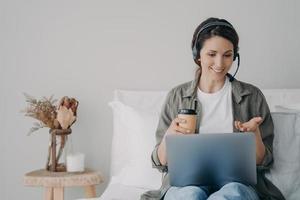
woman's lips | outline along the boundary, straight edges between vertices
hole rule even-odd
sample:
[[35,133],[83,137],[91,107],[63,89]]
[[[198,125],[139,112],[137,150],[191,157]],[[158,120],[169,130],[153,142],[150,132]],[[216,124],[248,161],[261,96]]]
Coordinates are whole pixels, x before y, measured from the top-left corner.
[[211,68],[214,72],[219,73],[223,72],[225,68]]

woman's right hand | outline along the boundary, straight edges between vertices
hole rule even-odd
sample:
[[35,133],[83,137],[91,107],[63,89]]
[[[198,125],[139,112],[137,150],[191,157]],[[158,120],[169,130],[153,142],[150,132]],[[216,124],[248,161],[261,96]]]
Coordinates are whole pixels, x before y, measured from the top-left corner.
[[167,130],[165,136],[164,134],[164,139],[166,135],[175,134],[189,134],[190,132],[190,130],[182,127],[181,128],[180,124],[185,123],[186,123],[186,120],[184,119],[178,118],[178,117],[174,119],[171,123],[171,124]]
[[190,134],[190,130],[184,128],[179,125],[179,124],[186,123],[186,120],[177,117],[172,121],[163,138],[158,148],[158,157],[162,165],[166,165],[167,163],[166,147],[165,138],[168,135],[177,135],[186,134]]

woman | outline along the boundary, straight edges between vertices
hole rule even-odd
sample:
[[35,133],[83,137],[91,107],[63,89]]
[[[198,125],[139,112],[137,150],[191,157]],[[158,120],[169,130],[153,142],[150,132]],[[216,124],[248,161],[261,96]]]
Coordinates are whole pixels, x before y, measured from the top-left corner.
[[[156,134],[157,144],[152,154],[152,162],[154,167],[165,173],[160,190],[154,191],[149,191],[142,195],[141,199],[160,199],[171,200],[182,199],[193,200],[216,199],[245,200],[272,199],[280,200],[285,199],[280,192],[272,183],[265,178],[264,174],[270,167],[273,161],[272,154],[273,130],[273,124],[269,109],[264,96],[258,88],[252,85],[237,80],[228,73],[234,61],[238,58],[238,67],[239,63],[238,44],[239,38],[233,26],[227,21],[223,19],[213,18],[209,18],[200,24],[195,31],[193,37],[192,46],[194,61],[199,67],[197,71],[195,80],[178,86],[172,89],[168,94],[161,115]],[[252,187],[235,182],[229,183],[220,188],[199,186],[173,187],[169,186],[169,180],[166,155],[165,136],[173,134],[194,134],[179,126],[179,123],[184,123],[184,120],[177,118],[177,113],[180,108],[193,108],[196,101],[198,104],[198,111],[196,133],[237,132],[254,132],[256,145],[257,181],[256,185]]]

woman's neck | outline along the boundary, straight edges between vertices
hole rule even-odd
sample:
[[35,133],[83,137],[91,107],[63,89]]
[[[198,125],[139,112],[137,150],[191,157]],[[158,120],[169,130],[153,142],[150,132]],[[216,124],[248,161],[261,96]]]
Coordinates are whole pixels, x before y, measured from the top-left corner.
[[218,91],[224,86],[226,77],[223,78],[225,79],[218,80],[214,80],[201,76],[199,82],[198,86],[201,91],[207,93],[214,93]]

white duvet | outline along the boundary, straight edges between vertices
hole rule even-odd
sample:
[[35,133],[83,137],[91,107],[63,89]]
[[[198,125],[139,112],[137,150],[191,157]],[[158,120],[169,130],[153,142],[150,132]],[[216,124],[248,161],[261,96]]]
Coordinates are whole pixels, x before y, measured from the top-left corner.
[[145,188],[133,186],[128,186],[121,183],[116,183],[118,182],[111,181],[108,186],[104,192],[101,196],[101,197],[96,198],[82,199],[77,199],[80,200],[136,200],[140,199],[140,195],[149,190]]
[[113,183],[115,184],[110,184],[103,194],[98,200],[136,200],[140,199],[140,195],[149,189],[140,188],[132,186],[127,186],[117,183]]

